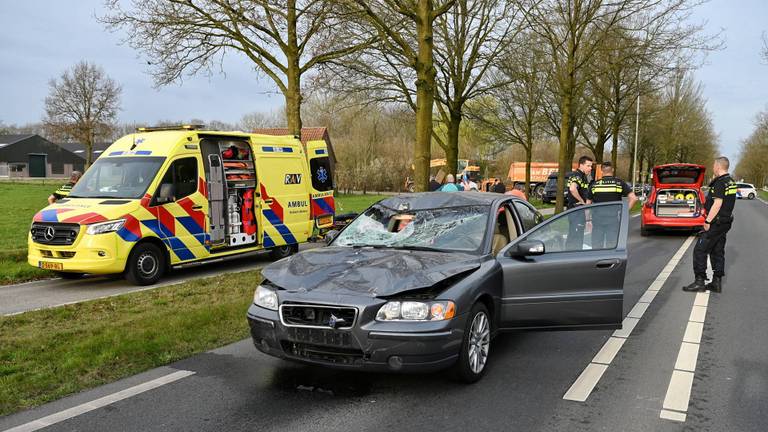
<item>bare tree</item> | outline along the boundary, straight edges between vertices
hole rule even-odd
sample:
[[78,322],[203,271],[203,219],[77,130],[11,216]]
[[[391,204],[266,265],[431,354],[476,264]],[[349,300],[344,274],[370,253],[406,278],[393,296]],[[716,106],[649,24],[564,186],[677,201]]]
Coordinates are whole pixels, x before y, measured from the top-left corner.
[[526,190],[530,190],[530,169],[535,141],[545,126],[546,119],[543,110],[546,100],[548,81],[546,62],[546,56],[536,47],[537,43],[534,35],[524,35],[521,39],[521,43],[512,47],[506,54],[498,60],[497,65],[489,76],[490,83],[487,97],[478,98],[470,106],[470,118],[481,123],[491,135],[508,144],[519,145],[524,149],[526,166],[525,179]]
[[521,27],[516,19],[516,10],[511,2],[492,0],[458,0],[449,12],[437,18],[435,25],[436,40],[435,53],[437,72],[437,84],[436,105],[440,121],[444,124],[447,131],[445,139],[438,134],[433,134],[435,140],[446,154],[448,172],[456,172],[459,146],[459,137],[461,122],[464,117],[464,107],[467,102],[504,83],[497,80],[484,80],[486,74],[502,52],[507,49]]
[[128,29],[128,39],[131,46],[145,54],[153,70],[156,85],[165,85],[181,79],[185,74],[192,75],[202,72],[210,74],[215,66],[220,66],[226,53],[231,51],[243,54],[253,63],[256,70],[270,78],[285,98],[288,128],[296,135],[301,131],[302,77],[323,63],[340,58],[353,52],[371,41],[363,40],[353,44],[334,36],[349,17],[337,14],[338,6],[336,1],[326,0],[132,0],[129,8],[122,8],[120,0],[106,0],[111,14],[100,18],[110,29]]
[[241,119],[238,125],[239,129],[246,131],[251,131],[255,129],[280,127],[285,124],[285,116],[281,113],[272,111],[268,112],[255,111],[244,115]]
[[66,71],[57,79],[52,79],[49,83],[49,94],[45,100],[46,117],[44,123],[53,136],[77,141],[85,145],[87,167],[92,163],[93,145],[97,139],[107,139],[113,130],[119,108],[121,88],[118,84],[106,75],[103,69],[93,64],[83,61]]
[[[412,104],[416,115],[416,132],[413,155],[415,171],[415,188],[420,191],[428,191],[428,185],[433,124],[433,112],[436,90],[436,70],[434,60],[434,28],[436,19],[450,10],[456,0],[415,0],[408,2],[397,0],[346,0],[345,4],[362,15],[365,25],[352,31],[366,35],[370,30],[378,37],[378,43],[364,55],[353,58],[345,65],[337,69],[333,79],[339,84],[341,76],[362,73],[363,81],[380,79],[387,85],[393,85],[398,88],[412,89],[410,82],[415,82],[413,92],[406,90],[408,104]],[[386,73],[376,73],[376,62],[382,62],[387,65],[397,65],[401,71],[393,75]],[[372,88],[367,91],[373,94],[377,92],[388,94],[387,89]],[[402,91],[392,95],[392,100],[401,101]]]

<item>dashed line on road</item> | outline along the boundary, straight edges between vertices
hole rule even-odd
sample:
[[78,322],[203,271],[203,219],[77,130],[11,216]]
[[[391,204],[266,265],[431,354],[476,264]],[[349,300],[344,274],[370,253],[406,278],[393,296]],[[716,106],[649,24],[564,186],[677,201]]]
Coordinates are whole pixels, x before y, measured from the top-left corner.
[[75,417],[142,393],[179,380],[194,374],[196,372],[184,370],[179,370],[172,373],[102,397],[58,412],[24,424],[8,429],[3,432],[32,432]]
[[702,333],[708,305],[710,292],[698,292],[695,297],[687,325],[668,387],[660,414],[660,418],[680,422],[685,422],[691,393]]
[[562,399],[580,402],[585,402],[596,386],[601,378],[648,308],[695,238],[691,235],[682,245],[626,316],[622,323],[622,328],[615,331],[609,338],[591,361],[564,395]]

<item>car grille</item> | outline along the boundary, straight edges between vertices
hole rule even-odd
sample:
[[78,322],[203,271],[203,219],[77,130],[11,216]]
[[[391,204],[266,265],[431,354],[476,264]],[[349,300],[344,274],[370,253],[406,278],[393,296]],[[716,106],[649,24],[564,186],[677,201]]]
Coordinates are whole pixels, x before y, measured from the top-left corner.
[[281,341],[281,345],[283,349],[288,355],[299,358],[316,361],[336,364],[353,365],[361,363],[365,357],[362,351],[358,349],[331,347],[302,343],[286,341]]
[[280,305],[280,317],[283,325],[290,327],[303,327],[320,328],[347,329],[353,327],[357,314],[357,309],[353,307],[335,306],[304,304],[289,304]]
[[55,245],[72,245],[75,241],[78,235],[81,226],[77,224],[43,223],[36,223],[32,224],[31,230],[30,230],[33,241],[40,244]]
[[290,341],[318,345],[341,347],[352,347],[351,337],[351,333],[346,331],[336,331],[329,329],[294,327],[288,327],[286,332]]

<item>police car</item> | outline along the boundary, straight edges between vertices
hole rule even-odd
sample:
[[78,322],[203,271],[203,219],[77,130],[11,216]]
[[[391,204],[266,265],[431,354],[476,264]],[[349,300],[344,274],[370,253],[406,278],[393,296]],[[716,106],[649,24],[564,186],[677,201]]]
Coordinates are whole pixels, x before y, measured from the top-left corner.
[[737,198],[744,198],[752,200],[757,196],[757,191],[754,185],[746,183],[737,183],[737,195],[736,193]]

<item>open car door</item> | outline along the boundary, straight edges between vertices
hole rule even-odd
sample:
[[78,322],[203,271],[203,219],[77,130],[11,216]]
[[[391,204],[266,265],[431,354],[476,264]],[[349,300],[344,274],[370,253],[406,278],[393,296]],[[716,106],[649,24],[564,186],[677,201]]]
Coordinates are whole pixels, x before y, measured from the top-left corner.
[[627,259],[628,209],[625,202],[611,202],[579,207],[555,216],[535,227],[502,249],[497,258],[503,270],[503,288],[500,323],[502,328],[576,328],[583,329],[606,328],[620,328],[623,316],[623,288]]

